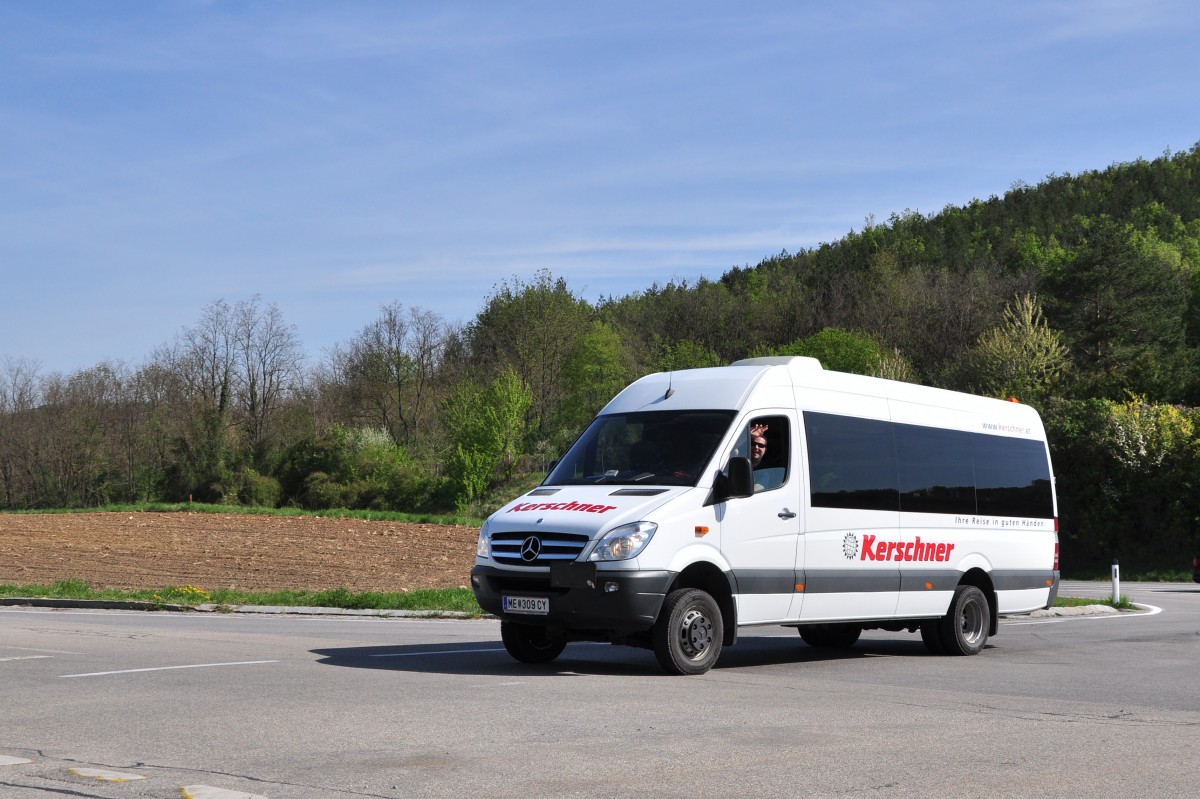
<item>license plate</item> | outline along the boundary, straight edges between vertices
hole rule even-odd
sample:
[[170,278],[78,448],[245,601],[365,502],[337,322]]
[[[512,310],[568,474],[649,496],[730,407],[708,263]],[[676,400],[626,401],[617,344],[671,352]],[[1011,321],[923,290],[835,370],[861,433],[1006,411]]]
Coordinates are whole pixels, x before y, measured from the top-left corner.
[[535,615],[547,615],[549,611],[549,597],[524,597],[503,595],[502,600],[503,611],[507,613]]

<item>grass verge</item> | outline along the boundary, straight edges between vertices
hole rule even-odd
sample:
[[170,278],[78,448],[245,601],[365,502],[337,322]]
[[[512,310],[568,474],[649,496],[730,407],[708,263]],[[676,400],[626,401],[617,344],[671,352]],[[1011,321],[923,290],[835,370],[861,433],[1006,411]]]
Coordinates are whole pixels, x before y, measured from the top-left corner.
[[[157,606],[177,605],[186,606],[211,605],[225,606],[254,605],[296,607],[325,607],[350,609],[401,610],[465,613],[477,617],[483,614],[470,590],[462,588],[431,589],[400,593],[352,592],[344,588],[313,591],[248,592],[225,589],[210,591],[192,586],[171,586],[159,589],[130,590],[94,588],[85,581],[76,579],[60,581],[50,585],[0,585],[0,598],[23,597],[146,602]],[[1057,597],[1054,607],[1076,607],[1095,604],[1112,606],[1120,610],[1133,610],[1137,607],[1123,595],[1116,603],[1104,598]]]
[[1106,605],[1111,606],[1119,610],[1136,610],[1137,606],[1133,603],[1125,596],[1120,596],[1116,602],[1112,601],[1111,597],[1107,598],[1089,598],[1067,597],[1058,597],[1053,606],[1066,608],[1092,605]]
[[315,591],[245,592],[231,589],[218,589],[210,591],[192,586],[171,586],[159,589],[124,590],[93,587],[84,580],[64,580],[48,585],[0,585],[0,598],[19,597],[148,602],[152,605],[172,605],[193,606],[213,604],[220,606],[255,605],[297,607],[326,607],[351,609],[400,610],[465,613],[474,616],[481,616],[482,612],[469,589],[457,588],[417,590],[402,593],[352,592],[344,588]]

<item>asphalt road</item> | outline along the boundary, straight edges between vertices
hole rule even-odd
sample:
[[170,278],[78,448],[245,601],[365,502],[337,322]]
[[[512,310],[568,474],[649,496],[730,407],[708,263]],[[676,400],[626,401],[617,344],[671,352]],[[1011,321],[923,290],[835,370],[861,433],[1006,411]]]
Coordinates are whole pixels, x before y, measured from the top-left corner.
[[[649,651],[575,643],[550,667],[521,666],[502,650],[497,622],[0,608],[0,798],[64,797],[324,798],[357,797],[878,797],[1182,797],[1199,795],[1200,711],[1200,584],[1124,584],[1122,592],[1153,610],[1120,616],[1009,620],[977,658],[933,657],[913,634],[867,632],[852,651],[834,654],[806,647],[792,629],[748,630],[711,673],[698,677],[664,677]],[[1106,584],[1064,585],[1063,595],[1104,595]]]

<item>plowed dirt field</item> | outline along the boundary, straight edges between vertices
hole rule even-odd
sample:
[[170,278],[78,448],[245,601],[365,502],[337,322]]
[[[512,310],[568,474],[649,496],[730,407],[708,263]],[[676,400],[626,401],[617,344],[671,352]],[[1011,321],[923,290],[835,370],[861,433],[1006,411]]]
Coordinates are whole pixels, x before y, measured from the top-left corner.
[[82,579],[96,587],[136,589],[191,585],[202,589],[229,588],[251,591],[348,589],[352,591],[393,592],[427,588],[468,587],[478,529],[474,527],[326,518],[175,512],[108,512],[67,514],[0,514],[0,584],[43,585],[66,579]]

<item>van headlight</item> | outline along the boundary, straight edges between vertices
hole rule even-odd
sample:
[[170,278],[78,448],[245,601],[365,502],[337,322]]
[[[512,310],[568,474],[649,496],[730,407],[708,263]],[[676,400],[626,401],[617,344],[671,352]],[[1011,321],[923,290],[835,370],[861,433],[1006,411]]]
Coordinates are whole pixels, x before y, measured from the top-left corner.
[[647,545],[657,529],[657,523],[641,521],[615,528],[602,537],[588,558],[589,561],[615,561],[626,560],[637,556]]
[[477,542],[476,553],[477,557],[486,558],[490,558],[490,537],[488,533],[488,524],[486,520],[481,528]]

